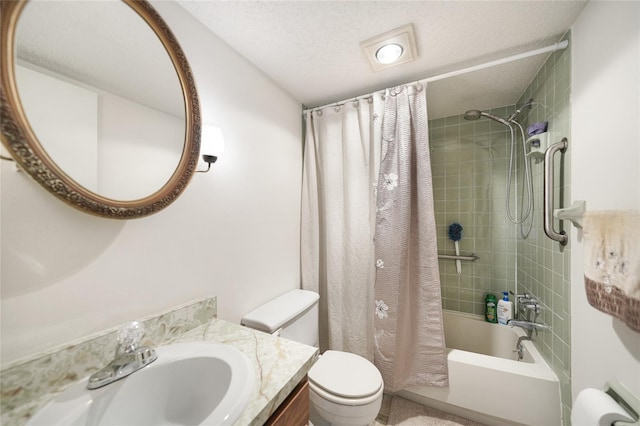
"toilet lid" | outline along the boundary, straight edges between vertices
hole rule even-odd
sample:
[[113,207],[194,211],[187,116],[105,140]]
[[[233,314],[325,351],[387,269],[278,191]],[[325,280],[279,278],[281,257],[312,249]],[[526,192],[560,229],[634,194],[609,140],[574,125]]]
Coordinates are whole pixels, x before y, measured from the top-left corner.
[[308,373],[309,380],[327,392],[339,396],[349,398],[363,398],[374,394],[379,391],[382,385],[382,376],[376,367],[370,362],[364,358],[358,355],[350,353],[335,351],[326,351],[312,367]]

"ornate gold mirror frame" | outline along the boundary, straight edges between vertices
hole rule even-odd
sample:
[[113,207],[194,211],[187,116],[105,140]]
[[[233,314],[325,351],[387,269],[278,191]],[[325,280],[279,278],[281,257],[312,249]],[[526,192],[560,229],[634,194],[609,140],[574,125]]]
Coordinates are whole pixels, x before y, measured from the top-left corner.
[[82,211],[99,216],[116,219],[129,219],[143,217],[160,211],[176,200],[186,187],[193,175],[197,165],[200,146],[201,122],[199,101],[192,72],[181,48],[167,25],[154,8],[145,0],[122,0],[138,14],[151,28],[164,46],[172,61],[182,88],[185,106],[185,140],[180,160],[174,173],[162,188],[147,197],[136,200],[126,201],[113,200],[97,194],[81,186],[67,175],[49,156],[34,133],[28,121],[18,95],[15,77],[15,32],[19,17],[27,1],[23,0],[1,0],[0,5],[0,49],[0,69],[1,73],[0,88],[1,109],[0,114],[1,136],[2,142],[20,167],[48,191],[66,203]]

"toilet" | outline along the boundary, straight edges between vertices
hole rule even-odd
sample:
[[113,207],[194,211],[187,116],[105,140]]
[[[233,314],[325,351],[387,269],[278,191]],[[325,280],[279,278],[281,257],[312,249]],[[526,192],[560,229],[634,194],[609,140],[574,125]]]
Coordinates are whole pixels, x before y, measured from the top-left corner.
[[[366,359],[356,354],[338,351],[328,350],[317,361],[308,372],[308,377],[310,396],[310,421],[315,426],[340,425],[367,426],[376,418],[381,407],[384,387],[382,376],[376,367]],[[257,308],[244,316],[241,323],[245,326],[313,346],[318,346],[318,307],[319,295],[315,292],[303,290],[293,290],[278,297]]]

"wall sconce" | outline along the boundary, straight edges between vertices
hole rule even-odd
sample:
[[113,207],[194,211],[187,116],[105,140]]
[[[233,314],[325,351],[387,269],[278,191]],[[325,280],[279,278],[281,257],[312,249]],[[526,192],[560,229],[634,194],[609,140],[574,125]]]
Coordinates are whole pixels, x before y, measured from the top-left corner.
[[203,125],[202,128],[200,153],[201,157],[199,164],[205,165],[208,167],[204,170],[197,170],[197,172],[205,173],[209,171],[212,163],[215,163],[219,156],[223,154],[225,149],[224,142],[224,138],[221,129],[217,127],[208,125]]

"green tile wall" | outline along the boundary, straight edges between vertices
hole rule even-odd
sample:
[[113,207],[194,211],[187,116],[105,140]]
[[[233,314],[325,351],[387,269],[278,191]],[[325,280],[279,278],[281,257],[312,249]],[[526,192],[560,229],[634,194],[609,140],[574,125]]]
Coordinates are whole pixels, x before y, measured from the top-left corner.
[[[428,121],[433,177],[434,202],[439,253],[454,254],[454,243],[448,239],[447,228],[453,221],[463,225],[463,239],[459,242],[461,254],[476,254],[480,258],[475,262],[462,262],[462,275],[457,274],[454,260],[440,260],[440,267],[443,308],[452,310],[483,315],[485,294],[506,291],[530,293],[540,300],[543,309],[538,320],[550,325],[551,330],[539,333],[534,342],[560,379],[565,424],[569,424],[571,405],[570,267],[570,246],[563,247],[546,237],[543,230],[543,162],[532,160],[531,165],[534,187],[534,199],[531,231],[525,238],[520,227],[509,222],[506,216],[506,179],[509,161],[510,134],[505,126],[484,118],[468,122],[460,115]],[[555,158],[556,208],[569,206],[571,202],[569,181],[571,149],[570,124],[570,48],[551,55],[515,105],[491,109],[491,114],[506,117],[533,97],[535,103],[532,108],[524,109],[518,119],[526,129],[531,123],[548,120],[552,144],[567,136],[569,143],[568,152]],[[512,209],[519,208],[523,193],[523,167],[520,161],[511,187]],[[554,227],[572,233],[571,224],[565,224],[563,229],[556,220]],[[517,148],[518,158],[522,158],[521,138]]]
[[[434,194],[434,204],[438,237],[439,254],[455,254],[454,244],[448,237],[448,226],[455,221],[463,226],[462,239],[459,243],[461,255],[475,254],[480,258],[474,262],[461,262],[462,274],[457,275],[455,261],[440,260],[441,283],[444,308],[469,313],[484,314],[484,298],[487,292],[515,291],[516,263],[516,227],[507,222],[505,210],[506,184],[511,135],[505,126],[483,118],[475,121],[465,121],[461,115],[429,121],[429,125]],[[491,109],[491,113],[500,116],[510,115],[514,110],[514,106]]]
[[[542,302],[543,308],[540,317],[543,322],[551,326],[551,330],[540,334],[535,343],[542,353],[561,381],[562,401],[565,424],[569,424],[571,405],[571,346],[570,323],[571,319],[570,304],[570,244],[564,247],[546,237],[543,228],[543,162],[533,166],[534,198],[534,220],[531,234],[527,239],[519,238],[517,245],[517,271],[518,289],[534,295]],[[566,137],[570,143],[566,153],[561,155],[556,154],[555,163],[555,198],[556,208],[571,206],[570,170],[572,141],[570,133],[570,111],[571,78],[570,47],[551,55],[519,100],[517,105],[522,105],[532,97],[537,104],[524,116],[522,123],[527,126],[540,121],[548,121],[549,125],[550,142],[555,143]],[[569,222],[560,223],[555,219],[554,230],[563,229],[569,236],[574,230]]]

